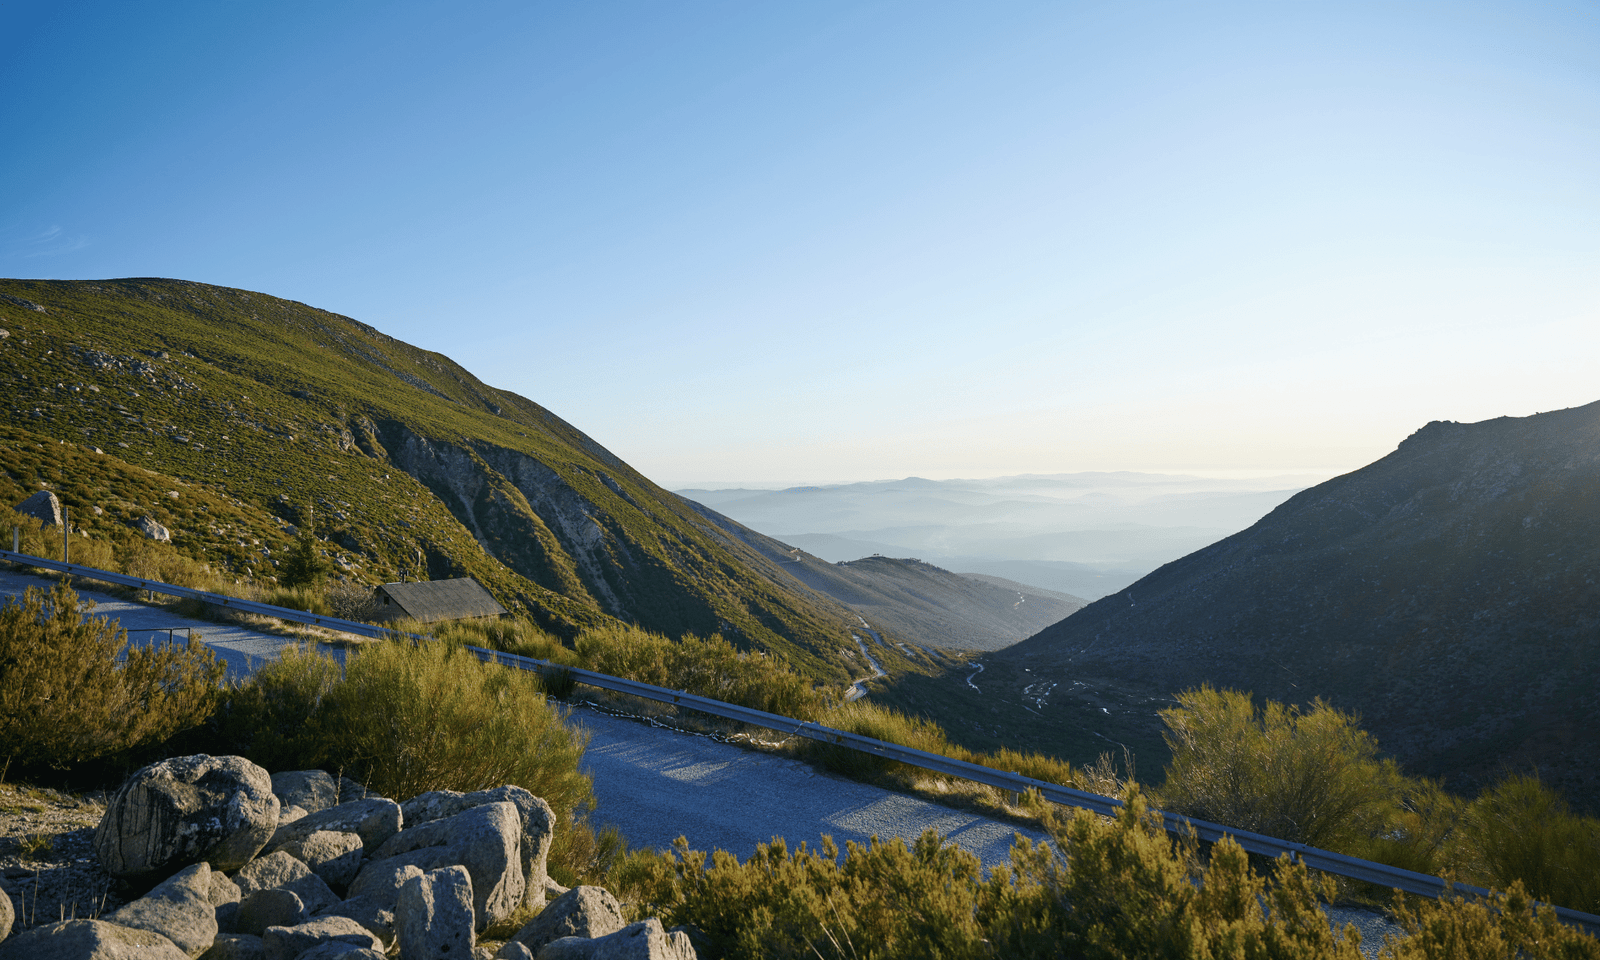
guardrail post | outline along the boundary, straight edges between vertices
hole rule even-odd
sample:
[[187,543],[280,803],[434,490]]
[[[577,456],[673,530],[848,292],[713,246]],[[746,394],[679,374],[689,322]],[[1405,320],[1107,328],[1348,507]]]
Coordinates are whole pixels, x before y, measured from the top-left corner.
[[13,532],[12,553],[20,553],[20,527],[17,525],[13,525]]
[[62,529],[63,537],[63,563],[70,563],[69,549],[70,545],[70,508],[63,506],[62,510],[63,512]]

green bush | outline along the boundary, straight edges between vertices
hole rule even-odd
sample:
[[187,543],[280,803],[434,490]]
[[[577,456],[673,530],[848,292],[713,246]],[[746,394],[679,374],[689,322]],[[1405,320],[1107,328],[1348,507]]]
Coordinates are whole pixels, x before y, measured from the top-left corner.
[[532,675],[481,663],[467,652],[443,643],[398,641],[373,644],[351,652],[341,675],[337,662],[312,650],[287,650],[232,693],[221,728],[227,746],[270,769],[318,768],[342,772],[385,796],[404,799],[429,790],[446,789],[467,792],[505,784],[519,785],[544,798],[562,816],[593,807],[591,780],[577,769],[588,738],[564,724],[565,716],[549,705]]
[[1387,936],[1379,956],[1385,960],[1585,960],[1600,960],[1600,939],[1562,923],[1550,908],[1535,908],[1529,893],[1520,882],[1513,882],[1505,893],[1493,893],[1482,901],[1458,896],[1410,902],[1400,897],[1394,912],[1405,936]]
[[[949,743],[942,729],[933,722],[861,700],[835,705],[818,721],[824,726],[936,754],[966,754],[958,759],[968,759],[971,754]],[[801,756],[842,775],[865,779],[888,777],[910,783],[926,775],[920,769],[855,749],[846,745],[808,739],[798,748]]]
[[998,868],[984,881],[978,860],[929,831],[910,846],[900,839],[849,846],[842,864],[832,840],[791,851],[781,839],[763,845],[744,864],[725,852],[691,852],[681,838],[673,852],[636,851],[620,862],[608,881],[638,915],[659,915],[665,924],[690,923],[705,936],[703,955],[730,957],[1015,958],[1240,957],[1356,960],[1358,937],[1333,933],[1318,901],[1332,892],[1298,865],[1280,860],[1272,883],[1254,872],[1243,850],[1228,840],[1214,846],[1209,866],[1201,868],[1193,843],[1174,843],[1134,788],[1129,788],[1124,809],[1112,820],[1081,811],[1067,821],[1051,821],[1052,844],[1035,845],[1019,837],[1009,868]]
[[320,587],[331,567],[321,556],[318,542],[308,527],[300,532],[281,564],[278,575],[279,582],[290,589]]
[[259,598],[260,602],[323,616],[333,616],[328,599],[324,592],[313,584],[294,587],[280,587],[264,591]]
[[1482,793],[1463,813],[1454,853],[1459,873],[1483,886],[1508,888],[1520,882],[1529,894],[1542,901],[1591,913],[1600,913],[1600,820],[1574,815],[1561,797],[1533,776],[1508,777]]
[[1190,816],[1322,848],[1358,854],[1370,838],[1384,834],[1395,819],[1408,784],[1392,760],[1379,757],[1375,740],[1356,725],[1356,718],[1317,700],[1310,711],[1271,702],[1257,709],[1248,694],[1204,687],[1177,695],[1179,705],[1159,712],[1168,729],[1164,737],[1173,754],[1161,791],[1170,809]]
[[28,587],[21,600],[0,605],[0,777],[11,764],[61,770],[86,761],[118,757],[153,746],[207,721],[215,708],[225,668],[195,636],[183,645],[130,646],[126,632],[104,618],[83,616],[92,606],[63,583],[48,592]]

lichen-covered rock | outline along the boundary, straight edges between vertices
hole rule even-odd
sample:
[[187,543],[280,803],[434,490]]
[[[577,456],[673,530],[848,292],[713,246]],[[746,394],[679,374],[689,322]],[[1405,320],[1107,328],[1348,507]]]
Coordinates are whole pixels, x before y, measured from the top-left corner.
[[321,770],[279,772],[271,775],[272,788],[283,806],[298,806],[308,814],[318,812],[339,805],[339,783],[327,773]]
[[206,863],[200,863],[187,867],[154,888],[147,894],[104,917],[105,921],[127,927],[151,931],[165,937],[190,956],[196,956],[210,947],[218,933],[215,909],[209,898],[211,889],[211,869]]
[[290,841],[277,849],[289,854],[305,864],[331,887],[337,890],[345,889],[355,877],[362,864],[364,846],[358,834],[348,832],[316,831],[304,838]]
[[149,516],[142,516],[133,526],[148,539],[160,542],[170,542],[171,538],[170,530]]
[[322,879],[314,874],[307,865],[285,852],[278,851],[252,861],[236,874],[235,879],[244,897],[241,907],[241,912],[256,892],[274,889],[290,890],[299,897],[308,915],[313,915],[340,900]]
[[103,868],[115,877],[139,880],[165,875],[190,864],[206,862],[215,870],[234,870],[246,864],[263,847],[276,829],[279,806],[266,771],[243,757],[195,755],[161,761],[137,771],[116,793],[94,835],[94,847]]
[[580,886],[570,890],[544,908],[542,912],[513,936],[511,942],[521,943],[537,956],[545,945],[563,937],[596,938],[606,936],[623,929],[626,925],[620,904],[608,890],[594,886]]
[[359,835],[366,850],[375,850],[401,829],[403,821],[400,806],[389,799],[371,797],[345,803],[312,813],[278,828],[266,846],[270,849],[280,849],[287,843],[304,839],[317,831],[350,832]]
[[352,886],[352,893],[362,886],[362,877],[368,873],[390,877],[398,867],[409,864],[425,871],[458,864],[466,867],[472,879],[477,926],[480,930],[510,915],[522,903],[525,892],[521,854],[521,821],[516,806],[509,801],[480,805],[448,818],[428,822],[396,834],[377,849]]
[[11,931],[14,923],[14,909],[9,896],[4,889],[0,889],[0,941],[4,941]]
[[188,960],[188,956],[168,939],[150,931],[125,927],[102,920],[67,920],[22,932],[0,943],[0,960]]
[[681,932],[666,932],[658,919],[650,918],[600,938],[563,937],[546,945],[537,954],[538,960],[697,960],[697,955],[687,935]]
[[[388,896],[368,895],[349,898],[323,911],[319,916],[343,916],[354,920],[380,940],[386,949],[395,941],[395,909],[398,899],[398,891],[392,891]],[[405,878],[421,875],[421,871],[413,867]]]
[[381,944],[373,935],[349,918],[335,916],[319,918],[291,927],[274,926],[267,929],[261,938],[267,960],[292,960],[323,943],[331,942],[344,943],[381,952]]
[[438,869],[408,880],[401,889],[395,912],[395,938],[402,958],[418,957],[437,958],[470,957],[475,941],[475,929],[472,881],[465,867],[457,865]]
[[516,806],[522,828],[522,864],[526,888],[525,901],[532,907],[544,906],[547,875],[547,860],[555,825],[555,816],[548,803],[522,787],[507,785],[469,793],[450,791],[432,791],[421,794],[401,804],[404,822],[409,829],[430,821],[449,817],[476,806],[498,802],[511,802]]

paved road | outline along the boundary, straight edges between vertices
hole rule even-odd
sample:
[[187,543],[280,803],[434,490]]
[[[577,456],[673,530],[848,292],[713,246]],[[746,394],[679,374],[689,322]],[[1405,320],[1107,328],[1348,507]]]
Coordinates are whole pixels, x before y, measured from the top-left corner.
[[[229,679],[238,679],[251,673],[252,664],[275,657],[279,650],[296,642],[292,637],[264,633],[238,626],[178,616],[161,607],[129,601],[90,587],[90,582],[75,577],[73,586],[81,599],[93,601],[95,605],[90,614],[118,620],[129,632],[130,641],[142,644],[155,640],[166,641],[169,629],[176,628],[176,638],[185,636],[183,628],[190,628],[227,663]],[[57,581],[0,569],[0,595],[14,597],[22,595],[28,586],[50,590]],[[331,653],[342,660],[343,650],[331,649]]]
[[[1006,863],[1016,827],[817,771],[806,764],[693,735],[686,735],[579,707],[572,715],[592,736],[583,767],[593,775],[598,803],[595,820],[616,825],[632,846],[669,847],[677,836],[685,835],[694,850],[726,850],[744,860],[758,844],[782,835],[793,849],[803,840],[814,847],[821,834],[830,834],[842,849],[847,839],[865,843],[872,835],[913,840],[931,826],[980,858],[986,868]],[[137,642],[148,642],[151,630],[191,626],[228,664],[230,677],[240,676],[295,640],[233,626],[178,617],[161,608],[119,599],[78,582],[79,596],[96,602],[93,614],[118,618]],[[1363,930],[1365,952],[1371,957],[1384,934],[1398,929],[1370,911],[1330,909],[1335,923],[1354,923]],[[29,586],[50,587],[54,581],[0,570],[0,596],[18,596]],[[1042,833],[1022,831],[1037,841]]]

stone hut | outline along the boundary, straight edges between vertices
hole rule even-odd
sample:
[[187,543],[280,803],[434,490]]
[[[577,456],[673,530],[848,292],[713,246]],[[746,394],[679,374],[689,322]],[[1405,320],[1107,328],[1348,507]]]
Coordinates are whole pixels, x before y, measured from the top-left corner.
[[435,581],[388,583],[376,588],[373,595],[374,618],[379,621],[409,618],[425,623],[449,620],[497,617],[508,613],[475,579],[469,577]]

